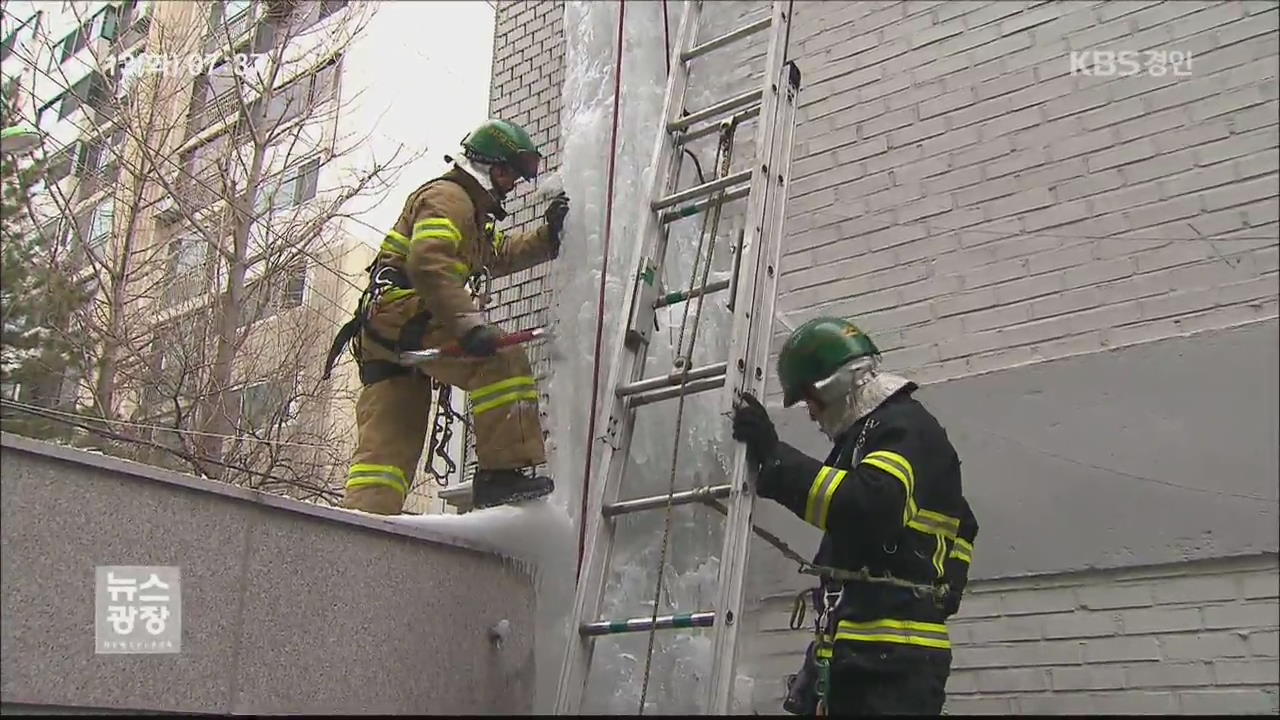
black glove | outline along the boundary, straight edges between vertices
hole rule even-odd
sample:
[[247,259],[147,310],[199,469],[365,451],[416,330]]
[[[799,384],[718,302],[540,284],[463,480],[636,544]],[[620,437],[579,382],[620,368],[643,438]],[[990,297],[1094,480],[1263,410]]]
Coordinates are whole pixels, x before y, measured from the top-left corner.
[[544,213],[544,219],[550,231],[552,240],[558,245],[566,216],[569,211],[569,198],[566,193],[560,192],[550,200]]
[[736,407],[733,419],[733,438],[747,444],[747,454],[750,461],[760,466],[772,459],[778,446],[778,436],[766,410],[753,395],[747,393],[742,395],[742,403]]
[[461,338],[459,344],[466,355],[477,357],[487,357],[492,356],[497,352],[499,340],[503,337],[503,332],[496,326],[487,324],[474,327]]

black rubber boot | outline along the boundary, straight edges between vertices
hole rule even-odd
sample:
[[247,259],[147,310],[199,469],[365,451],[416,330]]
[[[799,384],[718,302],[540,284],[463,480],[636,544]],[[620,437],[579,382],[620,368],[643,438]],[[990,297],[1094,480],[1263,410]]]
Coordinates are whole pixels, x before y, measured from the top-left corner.
[[535,499],[549,494],[555,489],[552,479],[542,476],[535,476],[516,469],[501,469],[499,470],[478,470],[472,484],[473,492],[472,509],[481,509]]

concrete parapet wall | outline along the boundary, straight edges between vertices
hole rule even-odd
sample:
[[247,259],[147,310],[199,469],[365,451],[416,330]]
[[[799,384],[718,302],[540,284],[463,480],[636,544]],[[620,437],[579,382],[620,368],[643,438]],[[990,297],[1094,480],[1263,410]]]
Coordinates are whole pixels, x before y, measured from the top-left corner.
[[[371,516],[303,503],[11,435],[3,435],[0,526],[3,606],[0,699],[7,709],[42,707],[229,713],[521,714],[531,712],[534,692],[534,590],[532,576],[518,564],[476,545]],[[104,565],[180,566],[182,639],[178,654],[95,654],[95,567]],[[506,618],[511,631],[499,646],[490,640],[489,629]]]

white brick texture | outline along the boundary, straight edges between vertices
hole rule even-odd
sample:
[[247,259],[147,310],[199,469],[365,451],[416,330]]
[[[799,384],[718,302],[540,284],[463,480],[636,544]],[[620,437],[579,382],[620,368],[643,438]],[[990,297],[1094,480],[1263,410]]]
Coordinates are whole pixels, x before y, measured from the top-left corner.
[[[963,328],[983,334],[963,340],[920,331],[886,355],[886,363],[927,378],[941,379],[1137,342],[1266,317],[1277,292],[1273,256],[1280,194],[1276,148],[1280,141],[1276,3],[1142,3],[994,2],[885,2],[841,11],[824,2],[797,2],[796,24],[806,117],[797,130],[796,165],[807,170],[792,186],[783,272],[792,274],[780,304],[797,319],[839,310],[889,338],[906,337],[905,317],[881,297],[866,297],[865,273],[884,271],[885,247],[865,236],[880,227],[923,228],[913,240],[892,247],[900,269],[914,277],[922,261],[928,278],[946,276],[959,281],[912,300],[931,302],[935,318],[958,318]],[[1193,58],[1188,76],[1089,77],[1071,73],[1070,52],[1125,49],[1190,51]],[[994,229],[1011,232],[1007,242],[1035,250],[971,253],[976,238]],[[839,269],[808,266],[806,226],[820,232],[825,257],[841,259]],[[1072,291],[1071,298],[1027,308],[1031,298]],[[1159,307],[1133,298],[1178,293]],[[807,289],[811,272],[824,283],[820,298]],[[1207,258],[1223,258],[1226,280]],[[944,235],[963,228],[959,245]]]
[[[959,612],[949,623],[953,649],[953,669],[947,686],[949,714],[1237,714],[1276,712],[1280,671],[1280,638],[1277,633],[1277,558],[1274,554],[1137,569],[976,582],[971,585]],[[791,597],[766,599],[753,615],[755,626],[770,628],[765,635],[752,634],[742,667],[755,676],[754,711],[765,714],[781,713],[782,677],[797,670],[808,632],[785,630]]]

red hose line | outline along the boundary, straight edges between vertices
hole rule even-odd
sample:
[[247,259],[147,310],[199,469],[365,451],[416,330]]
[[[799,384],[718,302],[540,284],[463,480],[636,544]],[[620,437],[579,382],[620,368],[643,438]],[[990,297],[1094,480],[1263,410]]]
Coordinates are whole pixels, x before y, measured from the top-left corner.
[[619,0],[619,10],[611,139],[606,196],[604,237],[594,352],[585,466],[582,486],[579,531],[577,575],[580,579],[584,556],[589,492],[597,413],[597,401],[605,304],[607,275],[611,235],[612,214],[618,138],[619,112],[623,50],[623,37],[625,0]]

